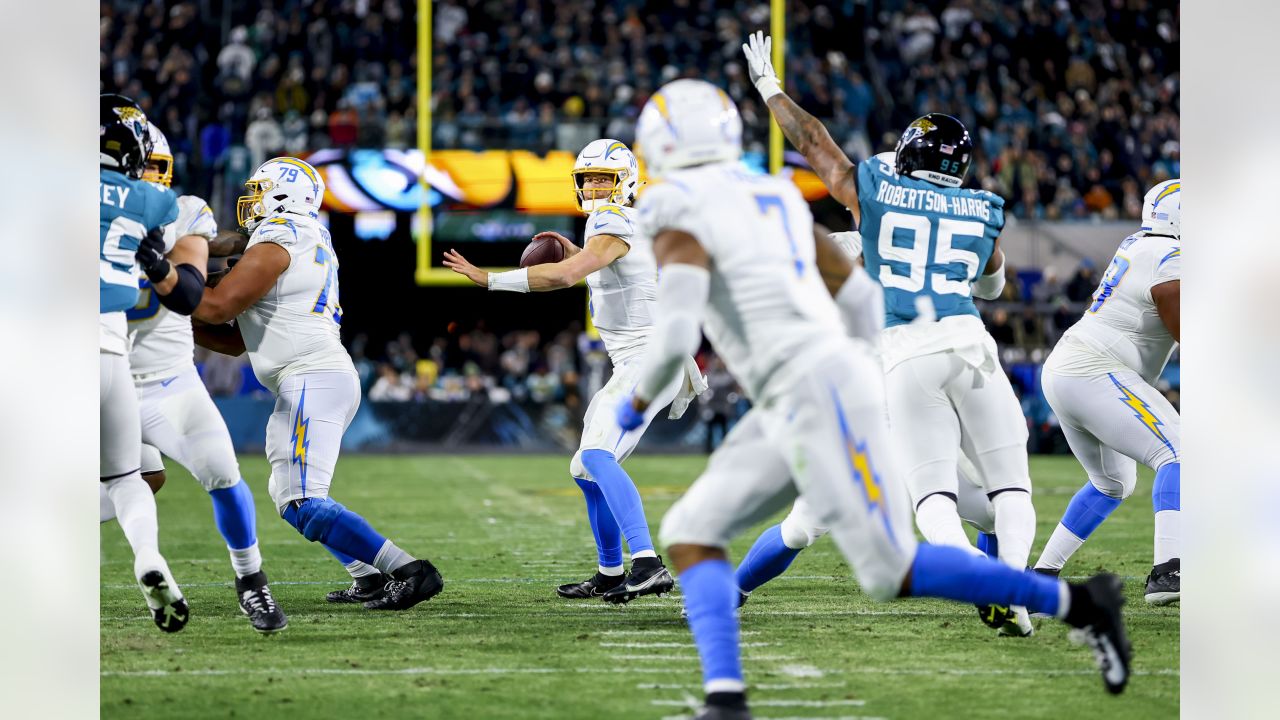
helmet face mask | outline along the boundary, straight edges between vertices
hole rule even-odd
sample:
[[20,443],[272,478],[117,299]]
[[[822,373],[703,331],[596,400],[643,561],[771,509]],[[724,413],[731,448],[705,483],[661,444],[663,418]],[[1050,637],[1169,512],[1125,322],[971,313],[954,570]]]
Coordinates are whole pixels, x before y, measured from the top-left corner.
[[[624,143],[610,138],[604,138],[590,142],[578,155],[571,175],[574,185],[576,206],[580,212],[589,213],[607,204],[629,205],[634,202],[639,184],[638,160]],[[587,178],[594,175],[604,175],[612,178],[611,185],[597,185],[587,186]],[[608,190],[607,194],[600,191]]]
[[314,167],[303,161],[292,157],[278,157],[264,162],[244,184],[249,193],[239,197],[237,203],[237,221],[248,230],[252,230],[265,218],[285,211],[317,218],[325,188],[324,184]]
[[149,123],[149,135],[154,143],[148,155],[141,178],[146,181],[156,183],[168,188],[172,186],[174,159],[166,137],[153,123]]
[[948,187],[961,187],[967,174],[973,156],[973,142],[965,126],[957,118],[939,113],[930,113],[914,120],[902,134],[895,150],[896,169],[899,174]]

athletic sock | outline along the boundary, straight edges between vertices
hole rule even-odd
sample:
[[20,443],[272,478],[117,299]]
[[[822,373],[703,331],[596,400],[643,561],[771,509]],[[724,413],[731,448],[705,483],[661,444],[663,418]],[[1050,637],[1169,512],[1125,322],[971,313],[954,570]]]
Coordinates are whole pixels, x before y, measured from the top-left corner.
[[1057,615],[1062,604],[1064,583],[1058,579],[1024,570],[1020,571],[986,557],[968,552],[958,548],[923,543],[918,546],[911,570],[911,595],[918,597],[938,597],[980,605],[1022,606],[1033,612]]
[[975,546],[990,558],[998,558],[999,554],[999,544],[997,536],[979,531],[976,538]]
[[358,560],[353,560],[349,563],[344,565],[344,567],[353,579],[357,579],[382,574],[380,570],[376,567]]
[[621,532],[617,522],[610,510],[598,485],[590,480],[574,478],[583,493],[586,504],[588,518],[596,544],[598,555],[598,560],[602,573],[608,575],[621,575],[623,562]]
[[253,496],[246,482],[240,479],[232,486],[209,491],[216,526],[226,542],[228,548],[233,550],[248,548],[256,544],[256,520]]
[[1084,542],[1118,506],[1122,500],[1103,494],[1090,483],[1086,483],[1073,497],[1036,563],[1037,568],[1060,570],[1074,553],[1082,546]]
[[657,561],[657,555],[655,549],[639,550],[631,554],[632,561],[650,559]]
[[741,693],[745,688],[741,666],[737,619],[736,615],[737,595],[733,580],[733,570],[726,559],[713,559],[700,562],[679,573],[689,625],[697,647],[703,671],[705,691],[709,694],[722,692]]
[[792,548],[786,545],[783,537],[781,523],[767,529],[757,539],[737,568],[735,575],[736,586],[743,592],[749,593],[785,572],[803,548]]
[[598,572],[602,575],[613,577],[617,577],[623,575],[624,571],[624,566],[620,565],[607,567],[603,565],[598,565]]
[[621,467],[612,453],[602,450],[587,450],[582,453],[582,462],[600,490],[610,512],[616,521],[626,539],[628,547],[632,553],[654,549],[640,495],[633,481]]
[[104,483],[99,483],[100,491],[100,523],[104,523],[116,517],[116,513],[115,508],[111,501],[107,490]]
[[104,483],[110,500],[116,510],[119,524],[136,558],[145,558],[150,560],[159,555],[158,546],[158,525],[155,500],[150,488],[142,479],[140,473],[134,473]]
[[239,579],[255,573],[261,570],[262,560],[258,544],[256,542],[246,548],[237,549],[228,548],[233,569]]
[[1153,508],[1155,512],[1154,565],[1158,565],[1180,556],[1180,463],[1174,462],[1165,465],[1157,470],[1153,490]]
[[1031,500],[1031,493],[1020,490],[1011,490],[997,493],[991,499],[995,512],[996,535],[999,539],[998,548],[998,558],[1007,565],[1018,570],[1026,569],[1035,535],[1036,527],[1036,512]]
[[955,499],[939,492],[925,498],[916,509],[916,520],[917,526],[927,542],[936,545],[942,545],[960,548],[977,555],[982,555],[970,542],[963,528],[962,522],[959,516]]
[[386,540],[375,556],[372,565],[384,573],[389,574],[413,561],[415,558],[399,548],[391,540]]

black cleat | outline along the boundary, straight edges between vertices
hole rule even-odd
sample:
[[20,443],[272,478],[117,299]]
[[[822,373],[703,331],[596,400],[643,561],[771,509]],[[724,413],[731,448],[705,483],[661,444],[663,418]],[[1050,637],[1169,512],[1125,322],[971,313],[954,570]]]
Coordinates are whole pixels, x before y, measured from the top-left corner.
[[386,585],[392,578],[382,573],[373,574],[354,579],[351,586],[340,590],[329,592],[326,596],[326,600],[331,603],[346,604],[362,603],[378,599],[384,594]]
[[624,604],[638,597],[651,594],[660,595],[672,591],[675,585],[674,579],[662,563],[661,557],[654,558],[641,558],[633,560],[631,571],[626,577],[625,581],[602,595],[604,601],[616,604]]
[[1175,558],[1153,567],[1147,578],[1144,599],[1148,604],[1157,605],[1165,605],[1180,602],[1180,559]]
[[1009,622],[1012,617],[1012,611],[1008,606],[996,605],[976,605],[980,619],[984,624],[993,629],[999,629],[1003,627]]
[[1032,569],[1033,571],[1040,574],[1058,578],[1061,573],[1061,569],[1056,569],[1044,567],[1037,567]]
[[1065,621],[1077,630],[1072,633],[1072,639],[1089,645],[1093,652],[1107,690],[1114,695],[1123,692],[1130,675],[1131,646],[1125,631],[1121,608],[1124,603],[1122,579],[1109,573],[1100,573],[1082,584],[1071,584],[1070,589],[1070,604]]
[[249,619],[254,630],[260,633],[269,634],[284,630],[288,624],[288,618],[275,602],[268,585],[267,577],[264,571],[260,571],[236,580],[236,589],[241,610]]
[[443,589],[444,583],[441,575],[434,565],[424,559],[418,559],[392,572],[381,597],[364,603],[365,608],[373,610],[406,610],[437,595]]
[[190,615],[189,609],[185,599],[175,583],[168,577],[166,572],[157,569],[146,571],[138,581],[143,592],[154,622],[159,629],[165,632],[172,633],[182,630],[188,622]]
[[706,703],[695,716],[693,720],[752,720],[752,715],[746,703],[744,693],[713,693],[708,695]]
[[581,582],[564,584],[557,587],[556,592],[560,597],[568,599],[589,599],[600,598],[604,593],[617,587],[625,582],[626,578],[624,574],[613,576],[607,575],[597,572],[589,579]]

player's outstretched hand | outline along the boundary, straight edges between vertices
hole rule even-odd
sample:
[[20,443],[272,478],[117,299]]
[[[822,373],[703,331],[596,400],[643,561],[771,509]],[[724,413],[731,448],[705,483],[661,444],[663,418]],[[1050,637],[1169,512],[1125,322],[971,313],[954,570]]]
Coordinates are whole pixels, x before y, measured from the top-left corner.
[[746,57],[749,76],[752,82],[766,101],[772,96],[781,92],[780,83],[771,59],[772,39],[761,31],[756,31],[749,36],[748,43],[742,45],[743,52]]
[[616,413],[616,417],[619,425],[623,430],[628,431],[636,429],[643,423],[644,417],[644,410],[636,407],[637,403],[633,397],[629,396],[619,404]]
[[476,284],[482,287],[488,287],[488,272],[480,269],[473,265],[455,250],[451,249],[443,254],[443,264],[454,272],[466,277]]
[[531,242],[535,242],[541,239],[548,238],[554,238],[562,247],[564,251],[564,257],[567,259],[577,254],[581,249],[569,239],[562,235],[553,231],[544,231],[538,233],[531,238]]

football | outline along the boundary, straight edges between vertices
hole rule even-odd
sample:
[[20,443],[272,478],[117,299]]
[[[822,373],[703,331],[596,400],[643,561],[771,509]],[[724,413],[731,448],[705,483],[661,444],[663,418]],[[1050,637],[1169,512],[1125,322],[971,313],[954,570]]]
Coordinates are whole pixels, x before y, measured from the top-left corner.
[[558,262],[564,259],[564,248],[554,237],[545,237],[533,241],[526,247],[522,254],[519,265],[523,268],[541,264]]

